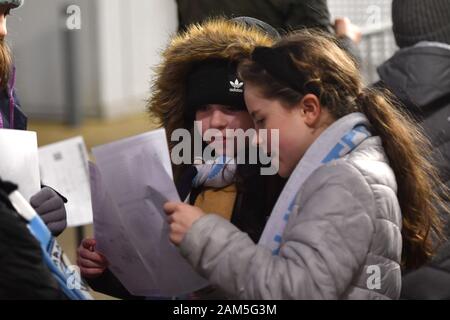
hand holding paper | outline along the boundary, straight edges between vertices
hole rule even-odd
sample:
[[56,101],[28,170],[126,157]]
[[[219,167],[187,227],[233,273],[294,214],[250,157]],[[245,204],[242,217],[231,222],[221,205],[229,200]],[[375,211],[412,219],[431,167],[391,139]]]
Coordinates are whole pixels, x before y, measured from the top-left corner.
[[164,205],[164,209],[168,216],[168,220],[170,225],[170,240],[176,245],[180,245],[184,238],[186,234],[195,222],[206,214],[200,209],[194,206],[183,203],[172,202],[168,202]]
[[102,275],[108,266],[108,262],[106,258],[101,254],[97,252],[95,248],[96,244],[96,239],[84,239],[79,247],[77,251],[77,264],[80,268],[80,272],[83,278],[93,279],[97,278]]
[[168,201],[180,202],[172,177],[171,164],[164,130],[158,130],[95,148],[93,152],[97,162],[91,169],[91,185],[93,205],[95,237],[97,241],[97,250],[107,258],[110,264],[109,268],[132,294],[140,296],[149,296],[154,295],[173,296],[192,292],[203,287],[207,284],[181,256],[177,249],[169,240],[169,227],[163,207]]

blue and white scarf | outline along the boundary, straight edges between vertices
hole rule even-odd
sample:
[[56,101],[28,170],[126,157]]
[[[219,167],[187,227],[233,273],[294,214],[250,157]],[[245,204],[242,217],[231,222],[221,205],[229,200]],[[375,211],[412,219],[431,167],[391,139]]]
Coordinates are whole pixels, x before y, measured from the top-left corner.
[[81,278],[78,268],[74,268],[50,231],[41,218],[28,202],[16,189],[17,187],[12,185],[9,197],[11,203],[16,210],[18,214],[28,222],[28,228],[32,234],[40,244],[43,256],[43,260],[62,290],[66,297],[72,300],[93,300],[92,296],[89,294],[87,286]]
[[365,140],[372,136],[369,130],[370,124],[365,115],[361,113],[352,113],[338,120],[325,130],[316,141],[312,144],[303,157],[290,177],[277,202],[268,221],[260,240],[259,244],[270,249],[274,255],[278,255],[282,241],[282,236],[299,192],[304,183],[316,169],[325,164],[343,157],[350,153]]
[[192,182],[192,186],[197,188],[201,186],[215,188],[222,188],[232,184],[234,182],[237,166],[235,159],[224,155],[216,158],[203,164],[194,165],[197,170],[197,174],[194,178]]

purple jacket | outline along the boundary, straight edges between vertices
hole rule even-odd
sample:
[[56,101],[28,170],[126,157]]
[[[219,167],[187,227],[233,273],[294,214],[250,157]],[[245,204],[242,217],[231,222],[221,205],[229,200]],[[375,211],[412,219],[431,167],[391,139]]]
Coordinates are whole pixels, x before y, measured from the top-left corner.
[[15,87],[15,77],[16,73],[14,68],[12,76],[7,88],[1,91],[0,92],[0,128],[23,130],[27,130],[27,118],[23,111],[20,108],[20,103],[16,94]]

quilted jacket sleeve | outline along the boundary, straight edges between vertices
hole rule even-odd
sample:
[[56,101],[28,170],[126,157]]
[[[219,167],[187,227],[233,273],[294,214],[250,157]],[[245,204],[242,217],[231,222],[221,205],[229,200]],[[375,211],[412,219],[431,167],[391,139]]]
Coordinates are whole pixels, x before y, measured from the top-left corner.
[[248,299],[337,299],[348,290],[353,278],[360,272],[370,247],[374,230],[373,222],[371,216],[374,211],[374,200],[369,186],[360,172],[350,165],[343,163],[321,167],[305,182],[305,187],[297,198],[295,206],[283,236],[283,241],[279,256],[273,256],[269,250],[253,243],[251,239],[227,221],[215,215],[207,215],[196,222],[181,243],[181,251],[198,272],[229,294],[231,298]]

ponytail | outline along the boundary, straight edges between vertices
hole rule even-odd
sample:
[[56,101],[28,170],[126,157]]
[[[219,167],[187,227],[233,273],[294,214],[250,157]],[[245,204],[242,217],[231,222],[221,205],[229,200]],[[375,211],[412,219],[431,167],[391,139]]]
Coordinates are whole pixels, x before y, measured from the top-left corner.
[[0,89],[2,90],[6,88],[7,88],[12,68],[12,60],[10,51],[5,41],[6,40],[0,40]]
[[303,30],[285,37],[270,49],[257,49],[250,60],[243,62],[239,69],[243,80],[257,85],[266,98],[281,100],[286,107],[295,107],[307,92],[318,96],[322,105],[336,120],[352,112],[361,112],[365,114],[372,125],[373,134],[380,137],[385,151],[397,180],[398,190],[397,195],[402,213],[402,237],[403,241],[402,264],[405,269],[418,268],[429,260],[443,240],[443,221],[439,214],[440,210],[448,215],[449,210],[443,199],[448,199],[448,193],[431,161],[432,149],[430,142],[423,134],[417,124],[403,111],[391,94],[377,89],[364,88],[362,79],[354,60],[340,48],[334,40],[328,35],[307,30]]
[[373,133],[381,138],[384,149],[397,178],[398,186],[398,197],[402,213],[403,224],[402,229],[403,246],[402,259],[403,268],[414,269],[427,262],[432,256],[437,246],[441,244],[444,239],[442,227],[443,223],[442,219],[439,215],[440,210],[448,214],[448,208],[438,193],[449,195],[440,181],[438,173],[428,156],[432,156],[432,147],[429,141],[423,134],[420,129],[395,101],[391,94],[370,88],[365,88],[358,97],[356,102],[359,106],[361,112],[365,114],[372,125]]

